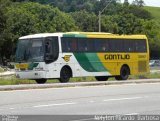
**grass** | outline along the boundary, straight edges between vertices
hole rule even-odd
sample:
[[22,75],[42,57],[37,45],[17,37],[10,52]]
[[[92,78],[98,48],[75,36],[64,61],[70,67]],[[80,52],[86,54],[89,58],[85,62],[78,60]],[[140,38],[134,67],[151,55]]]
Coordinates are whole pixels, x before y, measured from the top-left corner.
[[160,7],[155,7],[145,6],[144,9],[148,11],[149,11],[154,18],[155,19],[160,22],[160,13],[159,15],[160,11]]
[[0,72],[4,72],[4,69],[0,67]]
[[[13,85],[28,84],[35,84],[37,83],[33,80],[21,80],[14,77],[16,76],[11,76],[13,77],[5,78],[0,78],[0,85]],[[71,77],[70,82],[85,82],[89,80],[90,81],[95,81],[95,78],[93,77],[81,77],[77,78],[72,78]],[[47,83],[59,83],[59,80],[57,79],[52,80],[54,79],[50,80],[47,80]]]
[[155,79],[160,78],[160,73],[147,73],[149,74],[139,75],[135,75],[137,76],[132,75],[128,78],[131,79]]
[[[13,77],[5,78],[0,78],[0,85],[13,85],[28,84],[35,84],[37,83],[33,80],[24,80],[16,79],[15,76],[11,76]],[[160,78],[160,74],[158,73],[151,73],[142,75],[138,75],[134,76],[136,75],[132,75],[128,78],[131,79],[149,79]],[[71,77],[70,82],[89,82],[87,81],[93,82],[97,80],[93,77],[81,77],[79,78],[72,78]],[[60,82],[56,79],[52,80],[48,80],[47,83],[58,83]],[[113,78],[109,78],[109,82],[110,81],[116,80]]]

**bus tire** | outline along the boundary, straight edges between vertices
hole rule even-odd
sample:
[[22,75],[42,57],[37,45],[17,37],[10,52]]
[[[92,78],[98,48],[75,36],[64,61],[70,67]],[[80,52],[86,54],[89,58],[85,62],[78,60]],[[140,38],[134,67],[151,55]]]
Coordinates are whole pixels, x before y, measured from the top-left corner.
[[122,66],[120,71],[120,75],[115,77],[116,80],[127,80],[130,74],[130,70],[128,66],[124,65],[125,66]]
[[65,66],[61,69],[60,75],[60,79],[58,80],[62,83],[66,83],[69,82],[70,79],[72,75],[72,72],[70,68],[71,67]]
[[97,81],[107,81],[109,77],[105,76],[97,76],[95,77]]
[[37,84],[42,84],[46,83],[47,80],[45,79],[37,79],[35,80]]

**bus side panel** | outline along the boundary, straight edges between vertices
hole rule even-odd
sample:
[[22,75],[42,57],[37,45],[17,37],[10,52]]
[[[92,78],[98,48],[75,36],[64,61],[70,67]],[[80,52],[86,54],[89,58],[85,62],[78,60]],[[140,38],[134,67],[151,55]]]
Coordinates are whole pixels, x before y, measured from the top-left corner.
[[105,68],[107,68],[111,74],[111,75],[115,76],[113,75],[120,75],[120,71],[122,66],[125,65],[127,65],[128,66],[130,70],[130,74],[142,74],[148,72],[148,57],[147,53],[98,53],[98,56],[103,64]]
[[104,67],[103,63],[102,63],[97,55],[97,53],[74,53],[75,60],[76,70],[77,72],[77,69],[80,73],[79,75],[75,75],[77,76],[81,75],[82,76],[110,76],[110,74],[107,68]]
[[[71,68],[73,75],[73,77],[90,76],[111,76],[120,75],[120,70],[123,65],[128,65],[130,69],[130,74],[136,74],[134,75],[141,74],[148,72],[148,64],[147,66],[148,61],[148,57],[146,53],[139,53],[141,54],[133,53],[129,53],[129,58],[124,58],[126,57],[126,53],[120,53],[118,54],[123,56],[121,57],[122,56],[112,58],[113,57],[108,58],[105,56],[109,54],[107,53],[95,53],[90,54],[82,53],[84,54],[66,53],[60,54],[58,60],[55,62],[47,65],[46,67],[48,71],[46,75],[47,78],[59,78],[60,76],[60,72],[63,66],[68,66]],[[110,53],[109,55],[115,55],[115,53]],[[95,54],[98,56],[96,58]]]

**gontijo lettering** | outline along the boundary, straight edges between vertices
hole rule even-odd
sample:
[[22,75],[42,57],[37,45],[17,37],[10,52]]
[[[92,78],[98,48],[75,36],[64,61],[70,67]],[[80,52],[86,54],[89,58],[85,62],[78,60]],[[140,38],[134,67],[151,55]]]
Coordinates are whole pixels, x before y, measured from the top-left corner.
[[121,54],[107,54],[104,56],[105,60],[129,60],[130,59],[130,55],[128,54],[123,55]]

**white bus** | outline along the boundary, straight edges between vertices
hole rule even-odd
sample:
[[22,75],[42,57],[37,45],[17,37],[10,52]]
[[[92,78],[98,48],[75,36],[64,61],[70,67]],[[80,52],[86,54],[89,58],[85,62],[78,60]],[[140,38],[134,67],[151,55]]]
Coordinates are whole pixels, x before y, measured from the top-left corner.
[[51,33],[37,34],[20,37],[19,40],[17,49],[16,54],[16,62],[15,67],[16,73],[16,77],[22,79],[29,79],[36,80],[36,82],[40,84],[45,83],[49,79],[59,79],[63,83],[68,82],[71,77],[93,76],[99,81],[104,81],[113,76],[118,80],[124,80],[128,79],[128,76],[132,74],[140,74],[144,73],[149,72],[149,50],[148,43],[147,39],[145,35],[117,35],[105,33],[96,33],[74,32],[69,33]]

